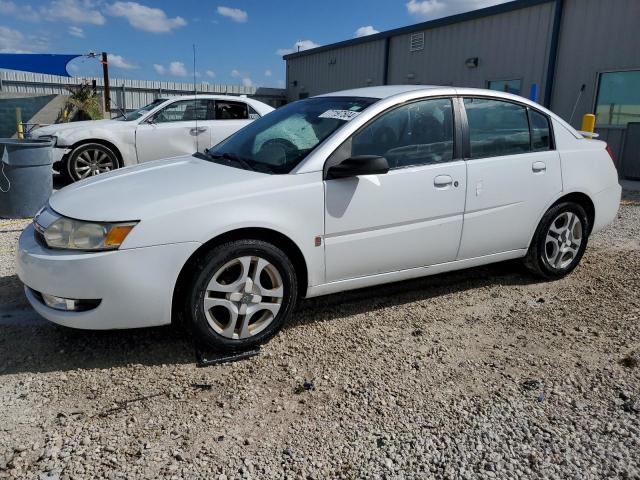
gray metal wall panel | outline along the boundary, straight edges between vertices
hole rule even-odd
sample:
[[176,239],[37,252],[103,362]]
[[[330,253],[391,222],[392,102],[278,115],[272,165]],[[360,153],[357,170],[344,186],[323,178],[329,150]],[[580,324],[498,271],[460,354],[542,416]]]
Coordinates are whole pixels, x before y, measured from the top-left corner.
[[559,43],[558,60],[552,98],[552,110],[568,120],[582,84],[587,86],[579,102],[572,123],[576,127],[580,126],[582,114],[593,112],[595,100],[598,72],[610,70],[640,69],[640,49],[637,39],[637,34],[640,23],[640,0],[565,0]]
[[[384,40],[378,40],[358,45],[345,47],[292,59],[287,62],[287,97],[289,101],[299,99],[300,93],[306,93],[310,96],[348,88],[361,87],[373,85],[381,85],[383,81],[383,71],[385,44]],[[293,81],[297,82],[296,86],[292,85]]]
[[[486,88],[488,80],[522,79],[522,95],[528,96],[531,83],[539,84],[539,99],[543,99],[545,75],[547,67],[554,13],[554,3],[547,3],[514,11],[446,26],[425,31],[425,50],[409,52],[410,34],[401,35],[391,39],[389,83],[398,84],[415,83]],[[472,57],[479,57],[479,66],[475,68],[465,67],[465,60]]]

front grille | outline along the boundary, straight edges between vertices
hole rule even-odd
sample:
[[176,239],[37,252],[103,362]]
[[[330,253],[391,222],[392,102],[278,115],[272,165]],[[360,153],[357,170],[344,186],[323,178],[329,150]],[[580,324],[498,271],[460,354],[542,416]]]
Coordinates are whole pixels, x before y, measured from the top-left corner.
[[34,223],[34,235],[37,242],[43,247],[48,248],[44,235],[42,228],[35,222]]

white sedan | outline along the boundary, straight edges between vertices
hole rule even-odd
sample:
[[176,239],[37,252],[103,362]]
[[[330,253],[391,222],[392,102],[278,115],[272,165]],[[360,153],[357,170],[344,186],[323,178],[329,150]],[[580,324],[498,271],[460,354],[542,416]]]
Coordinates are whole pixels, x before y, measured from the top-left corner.
[[268,340],[287,322],[299,297],[316,296],[518,258],[535,274],[550,280],[570,273],[580,262],[590,236],[615,218],[622,190],[605,142],[587,139],[550,111],[521,97],[484,90],[446,87],[386,86],[345,91],[306,99],[287,105],[249,125],[208,152],[131,167],[72,185],[54,194],[47,205],[21,235],[17,256],[18,273],[32,306],[45,318],[65,326],[88,329],[116,329],[162,325],[181,319],[193,328],[196,338],[217,350],[239,350]]
[[259,101],[243,97],[216,95],[193,95],[181,97],[161,98],[142,108],[110,120],[86,121],[57,124],[42,127],[33,131],[33,138],[54,138],[57,168],[71,180],[75,181],[131,165],[147,161],[201,152],[223,140],[252,121],[274,110],[273,108]]

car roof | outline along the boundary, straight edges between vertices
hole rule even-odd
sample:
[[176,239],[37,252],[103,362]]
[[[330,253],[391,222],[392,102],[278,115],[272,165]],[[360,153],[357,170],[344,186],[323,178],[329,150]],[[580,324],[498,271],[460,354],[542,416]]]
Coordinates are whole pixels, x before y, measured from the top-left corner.
[[376,86],[359,88],[346,90],[324,94],[318,96],[339,96],[362,97],[383,99],[389,97],[399,94],[412,91],[421,90],[428,91],[434,89],[451,88],[453,94],[456,90],[451,87],[445,87],[426,85],[385,85],[383,86]]

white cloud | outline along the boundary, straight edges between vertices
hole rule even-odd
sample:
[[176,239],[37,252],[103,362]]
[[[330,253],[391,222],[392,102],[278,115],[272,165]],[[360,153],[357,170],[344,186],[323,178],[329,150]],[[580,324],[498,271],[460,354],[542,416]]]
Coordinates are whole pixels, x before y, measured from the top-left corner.
[[442,17],[448,15],[474,10],[501,3],[503,3],[508,0],[411,0],[406,3],[407,12],[413,16],[421,20],[425,20]]
[[14,2],[10,1],[0,0],[0,14],[15,17],[22,20],[29,21],[39,21],[39,16],[32,6],[24,4],[22,4],[19,6]]
[[183,62],[174,61],[169,64],[169,66],[168,70],[169,74],[182,77],[187,76],[187,71],[185,67]]
[[215,78],[216,76],[215,72],[211,70],[207,70],[205,73],[207,77],[211,78]]
[[116,68],[125,69],[135,69],[140,67],[128,61],[119,55],[113,54],[108,54],[108,61],[109,65]]
[[34,35],[26,35],[19,31],[6,27],[0,26],[0,53],[29,53],[45,51],[49,49],[49,43],[47,38],[45,37]]
[[363,26],[359,28],[358,28],[353,36],[358,37],[362,37],[379,33],[378,29],[377,31],[373,26]]
[[233,69],[230,74],[233,78],[239,79],[241,84],[248,87],[255,85],[249,75],[239,71],[240,70],[234,69]]
[[179,16],[170,19],[165,12],[158,8],[147,7],[136,2],[124,2],[118,1],[107,7],[106,12],[113,16],[126,18],[130,25],[135,28],[141,30],[154,33],[165,33],[177,28],[185,26],[187,23],[185,19]]
[[316,43],[311,40],[299,40],[294,44],[293,48],[282,48],[277,50],[276,53],[277,55],[282,56],[299,51],[301,51],[319,47],[320,45]]
[[[165,75],[167,74],[172,76],[185,77],[189,74],[188,73],[183,62],[175,61],[170,62],[168,66],[165,66],[161,64],[153,64],[153,67],[156,73],[160,75]],[[196,75],[198,77],[201,75],[197,72]]]
[[219,15],[227,17],[238,23],[245,23],[248,19],[248,15],[246,11],[240,9],[223,6],[217,6],[217,12]]
[[96,3],[92,0],[52,0],[49,5],[41,8],[40,11],[43,19],[54,21],[63,21],[71,23],[99,25],[105,24],[106,20],[100,11],[96,9]]
[[68,30],[68,33],[73,36],[80,38],[84,38],[85,36],[84,31],[82,28],[75,26],[70,26]]
[[266,77],[271,77],[272,75],[272,71],[270,69],[266,69],[268,70],[265,70],[264,75]]
[[285,81],[281,79],[277,81],[278,86],[282,88],[284,88],[285,85]]

